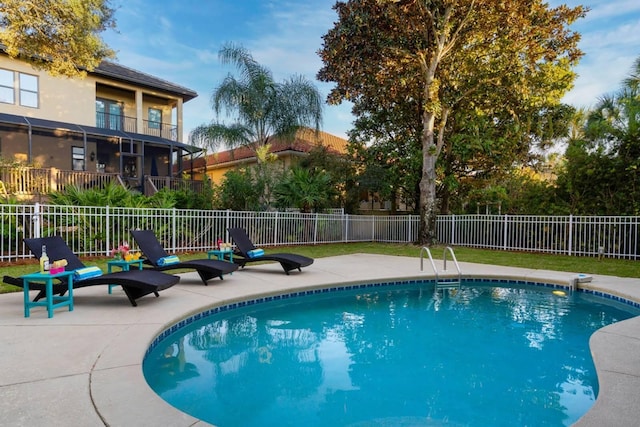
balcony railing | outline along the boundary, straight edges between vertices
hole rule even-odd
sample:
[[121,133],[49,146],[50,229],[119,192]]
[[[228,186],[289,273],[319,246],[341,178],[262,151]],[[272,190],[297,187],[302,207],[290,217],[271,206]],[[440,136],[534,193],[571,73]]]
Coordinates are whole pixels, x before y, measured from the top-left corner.
[[148,120],[143,120],[143,134],[156,136],[174,141],[177,141],[177,127],[173,126],[173,125],[150,121]]
[[118,115],[105,112],[96,112],[96,127],[103,129],[119,130],[131,133],[138,133],[146,135],[155,136],[167,139],[174,141],[178,141],[177,127],[173,125],[164,123],[151,121],[147,120],[143,120],[142,129],[138,129],[136,118],[122,115]]

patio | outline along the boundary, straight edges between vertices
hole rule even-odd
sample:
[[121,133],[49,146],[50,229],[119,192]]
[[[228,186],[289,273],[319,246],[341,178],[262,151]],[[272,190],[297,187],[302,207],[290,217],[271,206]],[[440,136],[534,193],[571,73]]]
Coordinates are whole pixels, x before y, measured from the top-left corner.
[[[161,293],[159,299],[151,296],[140,299],[136,308],[131,307],[120,289],[109,295],[106,286],[80,289],[74,295],[74,312],[59,309],[50,320],[44,309],[33,310],[30,318],[24,318],[22,293],[0,294],[0,411],[3,415],[3,424],[15,426],[65,426],[70,424],[86,426],[108,425],[113,426],[202,426],[206,424],[178,411],[161,400],[147,385],[142,374],[141,363],[148,346],[158,333],[177,321],[212,305],[303,289],[321,288],[336,284],[432,277],[429,271],[422,272],[417,258],[362,254],[315,259],[315,263],[299,273],[284,275],[278,263],[247,267],[222,281],[212,281],[209,286],[203,286],[196,273],[185,274],[179,284]],[[635,426],[640,416],[638,390],[640,386],[640,321],[639,317],[605,327],[592,336],[591,345],[600,381],[600,395],[592,410],[575,425],[581,426]],[[464,276],[483,277],[520,278],[568,285],[575,273],[501,267],[460,262]],[[640,279],[594,276],[593,282],[579,285],[640,302]]]

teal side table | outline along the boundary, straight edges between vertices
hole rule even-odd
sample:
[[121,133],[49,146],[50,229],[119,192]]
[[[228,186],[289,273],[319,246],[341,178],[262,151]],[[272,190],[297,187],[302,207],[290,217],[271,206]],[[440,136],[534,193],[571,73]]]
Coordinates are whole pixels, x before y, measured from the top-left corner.
[[[228,260],[229,262],[233,263],[233,251],[230,247],[229,249],[219,250],[220,249],[209,250],[207,253],[208,259],[213,259],[211,258],[216,257],[218,260],[225,261],[227,260],[225,257],[228,256]],[[232,274],[234,273],[229,273]]]
[[[56,274],[44,273],[38,272],[20,276],[23,281],[24,303],[24,314],[26,318],[30,317],[30,310],[34,307],[43,306],[47,308],[49,318],[53,318],[54,309],[66,306],[69,306],[69,311],[73,311],[73,271],[64,271]],[[45,301],[32,302],[29,298],[29,286],[30,282],[44,283],[46,288],[46,297]],[[53,283],[54,279],[65,279],[66,277],[68,288],[67,294],[63,296],[53,296]]]

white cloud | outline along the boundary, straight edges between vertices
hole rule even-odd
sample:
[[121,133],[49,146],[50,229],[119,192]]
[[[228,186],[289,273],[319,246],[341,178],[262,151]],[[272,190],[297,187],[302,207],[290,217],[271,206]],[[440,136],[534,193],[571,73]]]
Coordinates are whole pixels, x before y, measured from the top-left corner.
[[[602,20],[608,18],[623,18],[640,12],[640,3],[636,0],[617,0],[613,1],[609,0],[599,0],[586,5],[591,9],[587,16],[586,21]],[[581,4],[580,2],[576,2],[577,4]]]
[[561,4],[566,4],[570,7],[584,5],[590,9],[585,18],[579,20],[570,27],[582,35],[579,46],[585,54],[575,69],[578,76],[575,82],[575,87],[562,100],[577,107],[590,107],[596,104],[601,96],[616,91],[620,86],[622,81],[628,74],[634,61],[640,54],[640,3],[636,0],[594,0],[587,2],[576,0],[554,0],[550,1],[552,8]]
[[[280,80],[295,74],[302,74],[313,81],[322,63],[316,52],[321,48],[323,35],[332,28],[337,17],[332,7],[336,0],[314,0],[306,2],[289,0],[244,0],[233,2],[222,0],[167,2],[158,3],[147,0],[120,0],[122,4],[116,12],[120,34],[110,33],[104,38],[118,53],[119,63],[198,91],[199,97],[185,104],[185,126],[188,130],[200,124],[210,122],[214,115],[208,101],[214,88],[232,68],[220,65],[217,59],[218,50],[224,42],[231,41],[242,44],[251,51],[257,61],[271,69],[276,79]],[[566,95],[564,101],[577,106],[590,106],[595,104],[600,96],[615,91],[630,71],[634,60],[640,55],[640,3],[636,0],[593,0],[586,3],[579,0],[550,0],[551,7],[567,3],[571,7],[583,4],[591,8],[586,18],[578,21],[570,28],[583,34],[580,46],[585,55],[575,70],[579,74],[574,89]],[[324,125],[326,131],[343,137],[352,126],[351,105],[346,103],[339,106],[326,106]],[[333,85],[329,83],[315,82],[325,97]]]

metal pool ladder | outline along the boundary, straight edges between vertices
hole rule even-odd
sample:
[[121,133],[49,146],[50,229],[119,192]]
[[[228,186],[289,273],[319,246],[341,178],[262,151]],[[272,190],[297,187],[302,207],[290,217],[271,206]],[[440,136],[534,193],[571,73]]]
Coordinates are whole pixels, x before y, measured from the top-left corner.
[[439,272],[432,257],[430,249],[426,246],[421,248],[420,255],[420,270],[423,271],[423,262],[424,258],[423,255],[426,251],[427,254],[435,274],[436,284],[436,289],[453,288],[459,288],[461,285],[461,270],[454,253],[453,249],[449,246],[445,247],[443,253],[443,272],[447,272],[447,253],[450,253],[452,260],[457,271],[457,281],[453,280],[441,280]]

